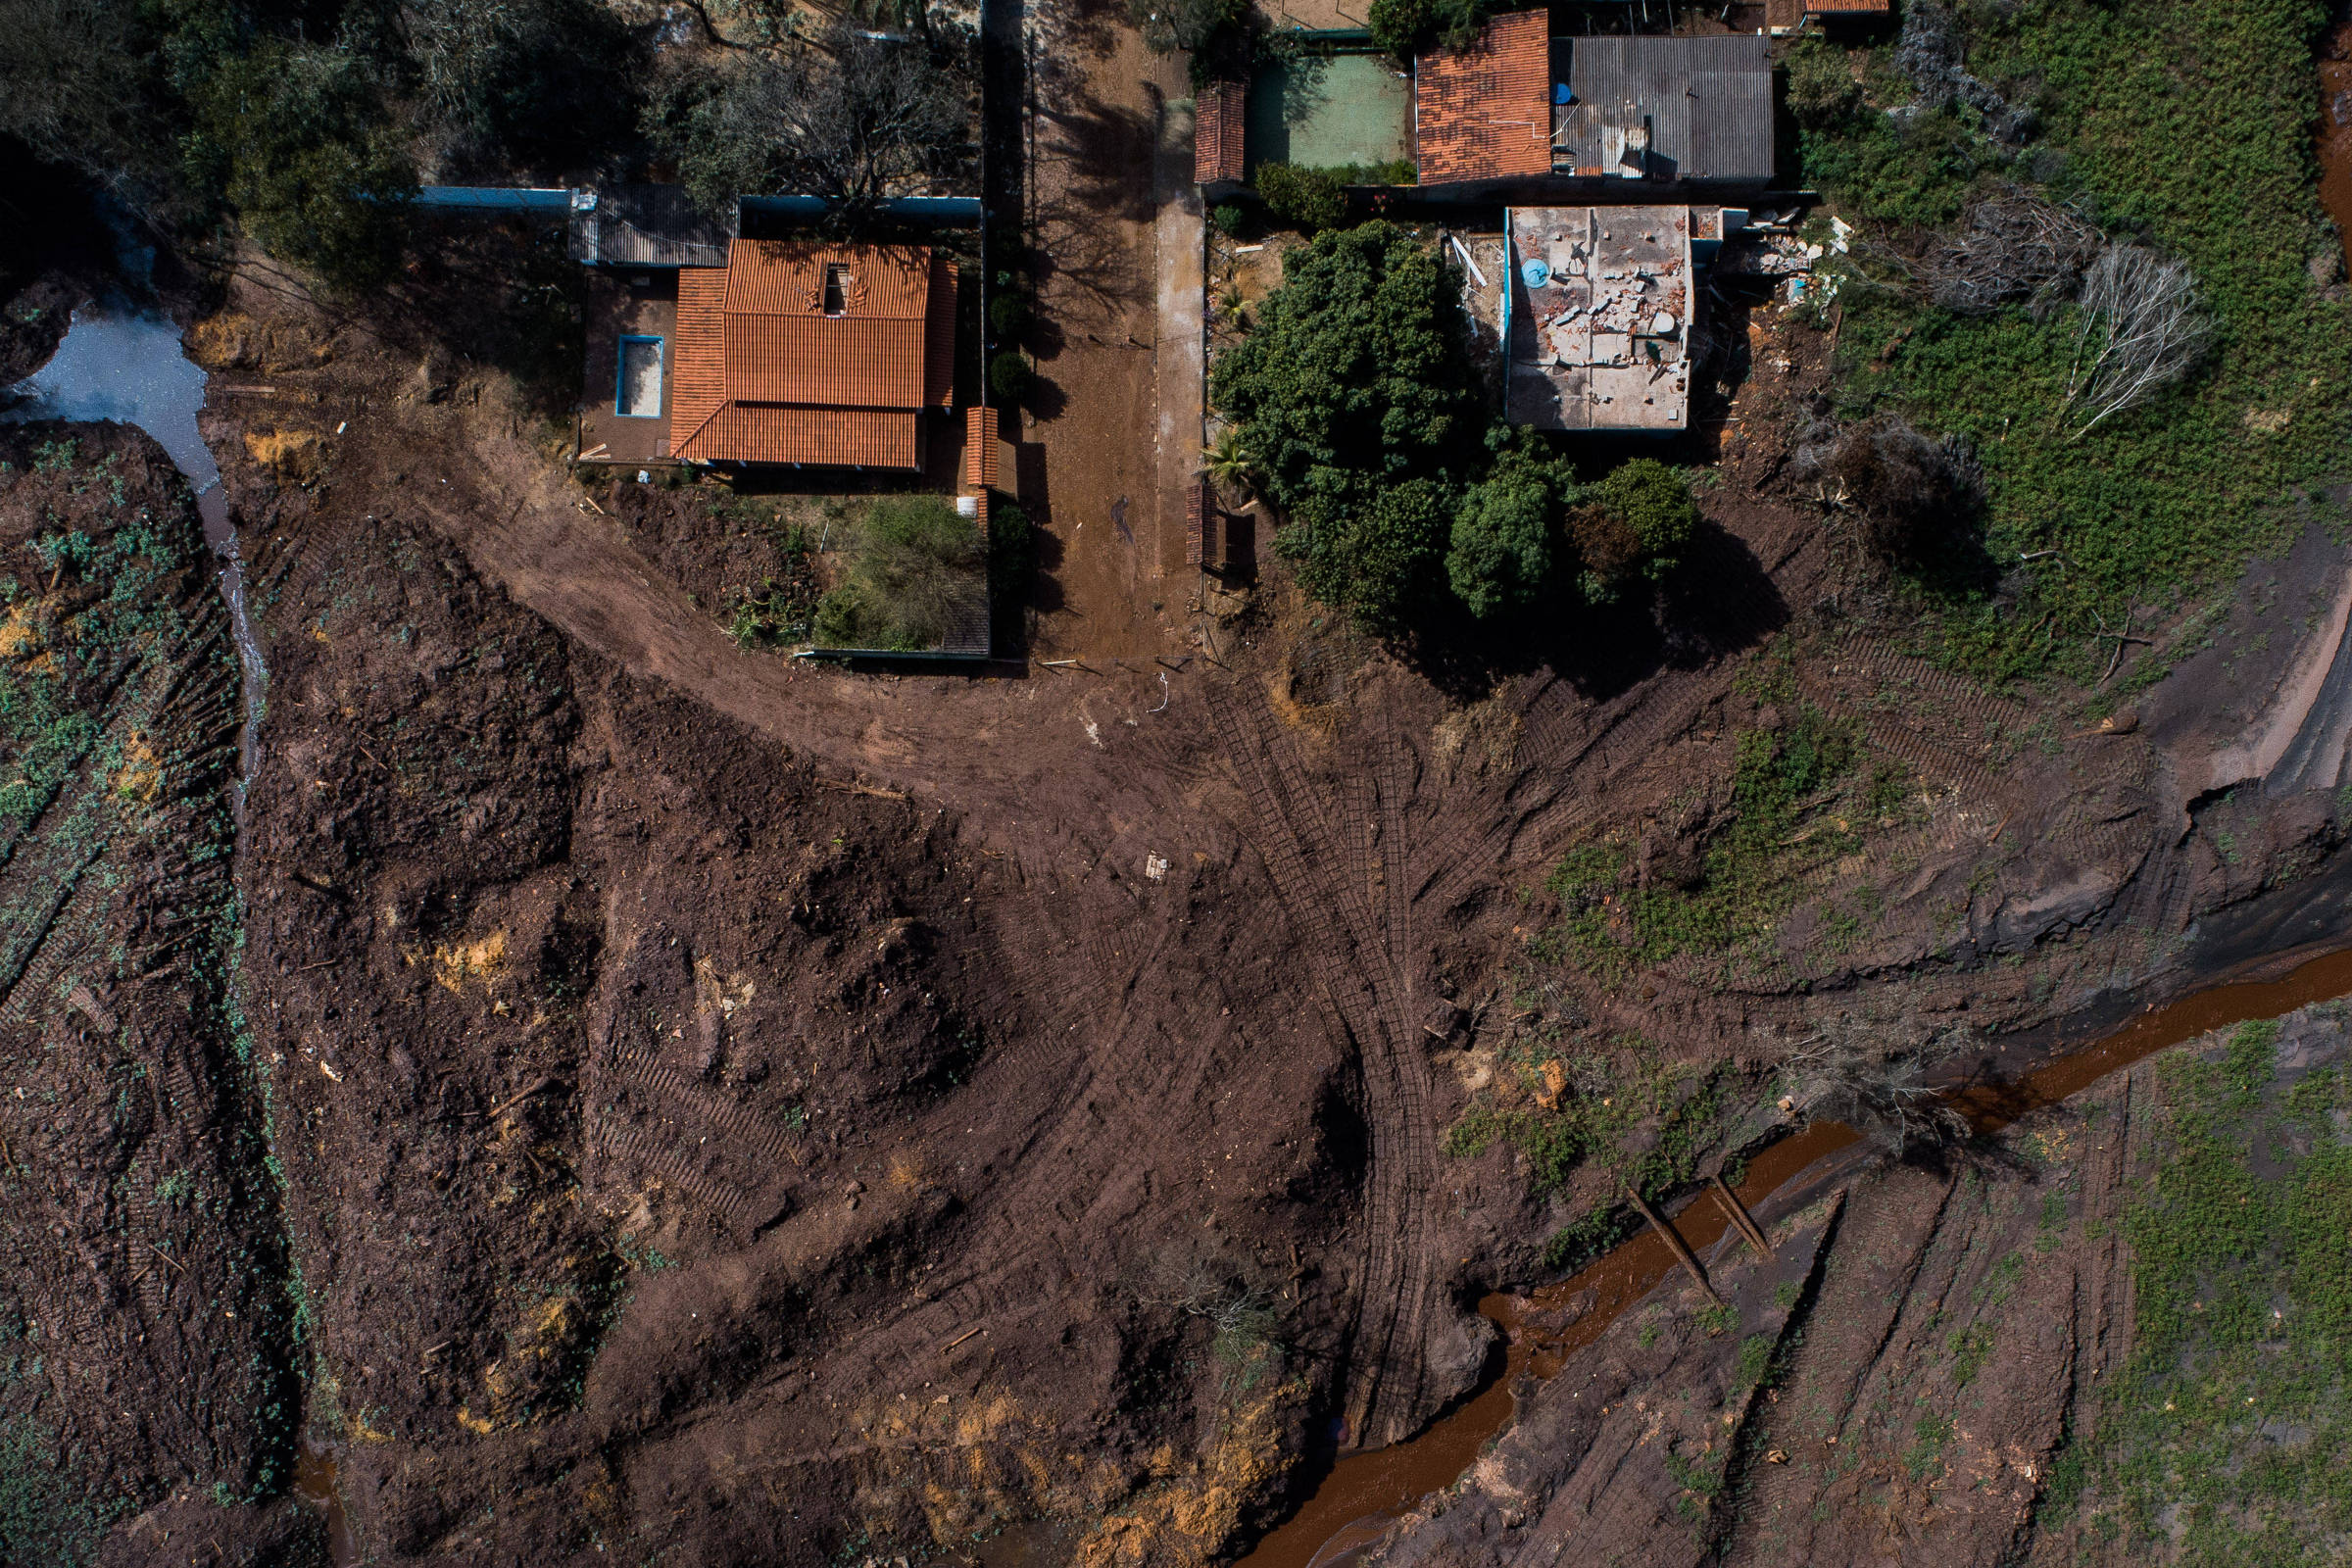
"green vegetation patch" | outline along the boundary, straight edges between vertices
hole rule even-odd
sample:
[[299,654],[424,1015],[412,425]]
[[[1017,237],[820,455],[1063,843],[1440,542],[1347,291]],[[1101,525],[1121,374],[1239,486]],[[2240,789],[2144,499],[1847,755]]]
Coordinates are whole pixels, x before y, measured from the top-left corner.
[[1457,274],[1429,238],[1382,220],[1348,229],[1328,229],[1285,257],[1285,281],[1259,305],[1257,324],[1212,366],[1210,398],[1239,433],[1226,472],[1240,471],[1286,518],[1275,542],[1310,594],[1383,636],[1542,615],[1554,622],[1563,602],[1602,603],[1670,569],[1698,517],[1683,474],[1653,460],[1636,459],[1588,483],[1559,443],[1498,422],[1473,373]]
[[[1740,731],[1726,818],[1706,834],[1693,876],[1654,875],[1643,885],[1634,879],[1635,845],[1617,832],[1568,851],[1545,883],[1562,903],[1562,916],[1537,949],[1607,981],[1686,956],[1744,953],[1753,962],[1771,962],[1768,946],[1783,917],[1807,888],[1806,877],[1858,849],[1864,827],[1901,810],[1900,776],[1886,768],[1865,769],[1858,728],[1800,702],[1780,726]],[[1842,919],[1858,927],[1863,911],[1831,906],[1824,921],[1835,939]]]
[[2144,1544],[2172,1532],[2182,1563],[2281,1565],[2337,1561],[2352,1522],[2352,1148],[2342,1131],[2352,1110],[2352,1082],[2340,1066],[2317,1069],[2280,1094],[2273,1084],[2279,1025],[2241,1025],[2218,1050],[2177,1054],[2163,1062],[2162,1164],[2153,1183],[2126,1215],[2135,1289],[2133,1357],[2109,1386],[2093,1435],[2066,1457],[2051,1483],[2054,1505],[2085,1498],[2094,1531]]
[[[1805,175],[1887,244],[1862,247],[1839,295],[1839,416],[1897,409],[1926,430],[1962,436],[1984,468],[1984,551],[1962,539],[1913,571],[1927,651],[1991,678],[2103,673],[2114,646],[2096,638],[2133,604],[2175,604],[2237,570],[2249,555],[2279,547],[2296,524],[2297,491],[2343,474],[2352,397],[2352,308],[2325,296],[2311,267],[2338,245],[2318,202],[2311,134],[2315,41],[2328,14],[2320,0],[2030,0],[2017,6],[1914,7],[1945,16],[1968,74],[1998,96],[1989,115],[1964,95],[1936,108],[1896,68],[1892,49],[1847,52],[1810,40],[1789,57],[1788,83]],[[2084,361],[2083,315],[2070,286],[1976,315],[1940,308],[1888,258],[1934,250],[1915,242],[1922,226],[1955,232],[1973,201],[2011,188],[2087,217],[2112,244],[2135,245],[2187,266],[2209,333],[2187,372],[2139,405],[2086,428],[2083,403],[2067,395]],[[1996,603],[1990,581],[2033,555],[2034,589],[2021,603]]]
[[952,503],[938,496],[906,496],[877,500],[865,515],[845,579],[817,603],[812,637],[819,647],[917,653],[939,647],[959,631],[985,622],[987,585],[984,542],[974,521],[959,514]]
[[[1703,1065],[1664,1060],[1648,1040],[1630,1035],[1565,1044],[1519,1043],[1505,1050],[1499,1065],[1503,1085],[1482,1092],[1446,1134],[1445,1148],[1456,1157],[1474,1157],[1500,1142],[1518,1151],[1529,1162],[1531,1188],[1540,1196],[1565,1187],[1579,1168],[1593,1164],[1646,1195],[1663,1195],[1694,1180],[1701,1158],[1714,1148],[1738,1084],[1738,1072],[1726,1063]],[[1553,1240],[1562,1262],[1607,1237],[1610,1222],[1591,1216]]]

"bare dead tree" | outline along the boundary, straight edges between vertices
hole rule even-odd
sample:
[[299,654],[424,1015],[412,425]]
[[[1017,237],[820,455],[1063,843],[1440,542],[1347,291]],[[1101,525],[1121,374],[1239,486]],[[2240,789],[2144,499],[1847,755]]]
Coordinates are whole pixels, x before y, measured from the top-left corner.
[[2075,208],[2056,205],[2014,187],[1974,204],[1959,228],[1936,244],[1915,268],[1936,305],[1962,315],[1984,316],[2012,303],[2047,301],[2072,292],[2087,267],[2099,255],[2105,236]]
[[2083,418],[2073,433],[2077,439],[2112,416],[2130,410],[2187,374],[2199,361],[2210,339],[2211,326],[2199,304],[2193,277],[2184,263],[2165,259],[2137,244],[2113,244],[2085,271],[2065,405],[2081,409]]
[[1936,440],[1917,430],[1899,415],[1884,414],[1854,424],[1818,423],[1796,454],[1792,471],[1799,482],[1811,482],[1823,506],[1851,515],[1865,549],[1882,561],[1915,559],[1935,543],[1939,528],[1946,534],[1962,529],[1982,500],[1982,466],[1957,435]]
[[1779,1110],[1802,1126],[1822,1119],[1848,1125],[1897,1159],[1913,1148],[1947,1146],[1967,1137],[1967,1123],[1925,1080],[1928,1067],[1966,1049],[1973,1037],[1964,1027],[1932,1027],[1907,1014],[1888,1020],[1842,1012],[1824,1022],[1784,1062]]

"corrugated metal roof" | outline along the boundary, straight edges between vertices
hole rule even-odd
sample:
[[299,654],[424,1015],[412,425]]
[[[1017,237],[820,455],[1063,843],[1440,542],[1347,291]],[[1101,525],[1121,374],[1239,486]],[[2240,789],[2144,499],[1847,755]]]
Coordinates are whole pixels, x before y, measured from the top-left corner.
[[920,463],[918,409],[953,404],[957,269],[925,247],[843,246],[802,242],[736,240],[726,269],[685,269],[680,275],[672,394],[671,454],[683,460],[910,467]]
[[1550,149],[1551,114],[1546,78],[1549,54],[1547,11],[1528,11],[1494,18],[1471,47],[1457,54],[1441,50],[1422,55],[1415,61],[1414,109],[1419,182],[1424,185],[1548,173],[1553,166]]
[[729,402],[713,413],[681,444],[673,442],[673,456],[690,461],[718,461],[910,468],[919,466],[919,415],[910,411],[825,408]]
[[1246,174],[1246,123],[1247,82],[1222,78],[1203,85],[1196,95],[1196,141],[1195,181],[1200,184],[1242,180]]
[[1768,38],[1749,35],[1689,36],[1634,35],[1564,38],[1554,48],[1567,58],[1552,68],[1568,81],[1578,101],[1558,114],[1554,131],[1554,162],[1563,170],[1615,172],[1620,160],[1615,137],[1648,124],[1646,171],[1650,178],[1694,181],[1765,182],[1774,172],[1774,132]]

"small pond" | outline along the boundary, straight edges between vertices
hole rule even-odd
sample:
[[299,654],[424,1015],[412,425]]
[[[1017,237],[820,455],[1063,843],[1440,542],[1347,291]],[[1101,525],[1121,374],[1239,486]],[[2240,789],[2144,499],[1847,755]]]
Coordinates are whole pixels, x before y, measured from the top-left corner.
[[69,330],[53,357],[33,375],[8,389],[17,402],[0,414],[0,421],[49,420],[126,423],[142,429],[162,447],[195,491],[206,539],[222,563],[218,578],[240,661],[245,712],[235,803],[242,823],[243,778],[250,775],[267,673],[249,614],[237,539],[220,484],[220,468],[198,431],[197,416],[205,402],[206,374],[184,355],[179,326],[158,314],[125,308],[85,306],[74,313]]

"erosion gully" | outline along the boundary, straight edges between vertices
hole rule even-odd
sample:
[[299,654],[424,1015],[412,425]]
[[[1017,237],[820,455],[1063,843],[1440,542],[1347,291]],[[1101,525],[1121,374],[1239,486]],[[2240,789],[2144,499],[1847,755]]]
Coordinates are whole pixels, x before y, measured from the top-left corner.
[[[1339,1461],[1292,1519],[1264,1539],[1239,1568],[1347,1568],[1423,1494],[1450,1486],[1513,1414],[1512,1385],[1523,1371],[1546,1380],[1576,1351],[1592,1343],[1622,1312],[1648,1297],[1678,1265],[1658,1232],[1646,1229],[1579,1273],[1526,1296],[1491,1294],[1477,1304],[1508,1337],[1503,1367],[1478,1394],[1411,1441]],[[2220,985],[2142,1013],[2086,1046],[2064,1054],[2020,1080],[1970,1085],[1952,1092],[1950,1100],[1980,1134],[1994,1132],[2029,1112],[2060,1102],[2154,1053],[2237,1022],[2278,1016],[2310,1004],[2352,994],[2352,949],[2306,960],[2282,979]],[[1773,1145],[1751,1159],[1736,1192],[1748,1208],[1770,1207],[1785,1188],[1803,1192],[1820,1181],[1819,1165],[1859,1141],[1844,1125],[1821,1123]],[[1721,1239],[1730,1221],[1703,1193],[1671,1218],[1686,1243],[1702,1253]],[[1540,1333],[1529,1322],[1591,1291],[1592,1306],[1556,1334]]]

